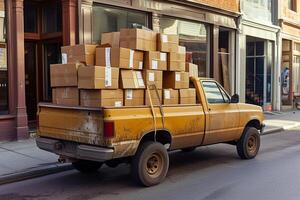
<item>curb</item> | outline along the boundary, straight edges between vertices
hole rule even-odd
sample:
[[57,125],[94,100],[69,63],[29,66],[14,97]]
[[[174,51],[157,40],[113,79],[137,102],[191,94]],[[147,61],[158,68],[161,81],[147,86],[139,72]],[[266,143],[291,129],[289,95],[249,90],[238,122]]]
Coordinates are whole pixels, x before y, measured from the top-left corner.
[[39,167],[28,169],[28,170],[10,174],[0,176],[0,185],[16,182],[29,179],[35,178],[43,176],[61,172],[70,170],[74,169],[72,165],[70,164],[50,164],[50,165]]
[[282,127],[276,127],[274,128],[269,128],[268,130],[262,131],[264,132],[259,135],[267,135],[276,133],[286,130]]

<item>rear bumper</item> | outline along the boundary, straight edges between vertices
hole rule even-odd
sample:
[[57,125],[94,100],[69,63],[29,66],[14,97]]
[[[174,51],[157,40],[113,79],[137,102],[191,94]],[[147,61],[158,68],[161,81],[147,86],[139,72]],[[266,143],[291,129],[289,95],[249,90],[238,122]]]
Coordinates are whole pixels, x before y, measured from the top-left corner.
[[112,149],[87,145],[71,142],[62,141],[54,139],[40,137],[36,139],[36,143],[39,148],[47,151],[68,157],[77,159],[90,160],[95,161],[102,162],[113,159],[114,150]]

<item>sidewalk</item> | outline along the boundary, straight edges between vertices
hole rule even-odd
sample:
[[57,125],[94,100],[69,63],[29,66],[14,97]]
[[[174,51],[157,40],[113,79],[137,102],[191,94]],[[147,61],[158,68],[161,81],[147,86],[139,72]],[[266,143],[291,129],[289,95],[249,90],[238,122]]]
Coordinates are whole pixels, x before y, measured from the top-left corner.
[[67,170],[73,168],[68,164],[62,164],[58,163],[58,156],[52,153],[47,152],[39,149],[36,145],[34,139],[30,139],[26,140],[13,142],[6,142],[0,143],[0,185],[6,183],[17,181],[29,178],[35,177]]
[[268,134],[285,130],[287,130],[295,128],[299,126],[300,128],[300,112],[298,109],[297,111],[277,112],[266,112],[265,115],[265,120],[264,122],[266,126],[263,134]]

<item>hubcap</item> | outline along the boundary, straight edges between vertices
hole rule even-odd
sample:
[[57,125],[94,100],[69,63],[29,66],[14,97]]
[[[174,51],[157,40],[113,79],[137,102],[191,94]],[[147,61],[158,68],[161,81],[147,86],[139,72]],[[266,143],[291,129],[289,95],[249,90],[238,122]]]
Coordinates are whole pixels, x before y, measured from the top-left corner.
[[247,143],[248,151],[249,153],[254,154],[256,152],[257,144],[257,140],[255,136],[250,136]]
[[157,153],[154,153],[148,158],[147,163],[146,169],[148,174],[151,176],[155,177],[159,176],[160,172],[161,174],[162,168],[162,157],[161,155]]

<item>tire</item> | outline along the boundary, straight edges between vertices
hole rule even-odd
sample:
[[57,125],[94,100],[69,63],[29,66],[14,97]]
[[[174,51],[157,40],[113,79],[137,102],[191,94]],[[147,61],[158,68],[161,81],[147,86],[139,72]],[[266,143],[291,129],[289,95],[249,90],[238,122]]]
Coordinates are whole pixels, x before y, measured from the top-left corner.
[[169,156],[165,147],[160,143],[154,142],[146,142],[139,147],[136,154],[132,160],[131,172],[134,180],[138,183],[142,185],[147,187],[159,184],[164,180],[168,171],[169,165]]
[[187,147],[189,148],[184,148],[180,150],[185,153],[186,153],[194,151],[196,148],[197,147]]
[[259,150],[260,146],[260,137],[259,132],[256,128],[252,127],[246,127],[241,138],[240,139],[237,143],[236,148],[237,146],[237,152],[241,159],[251,159],[255,158]]
[[87,174],[89,174],[97,172],[100,167],[101,167],[103,163],[99,162],[84,160],[79,160],[77,161],[72,163],[72,164],[74,168],[82,173]]

